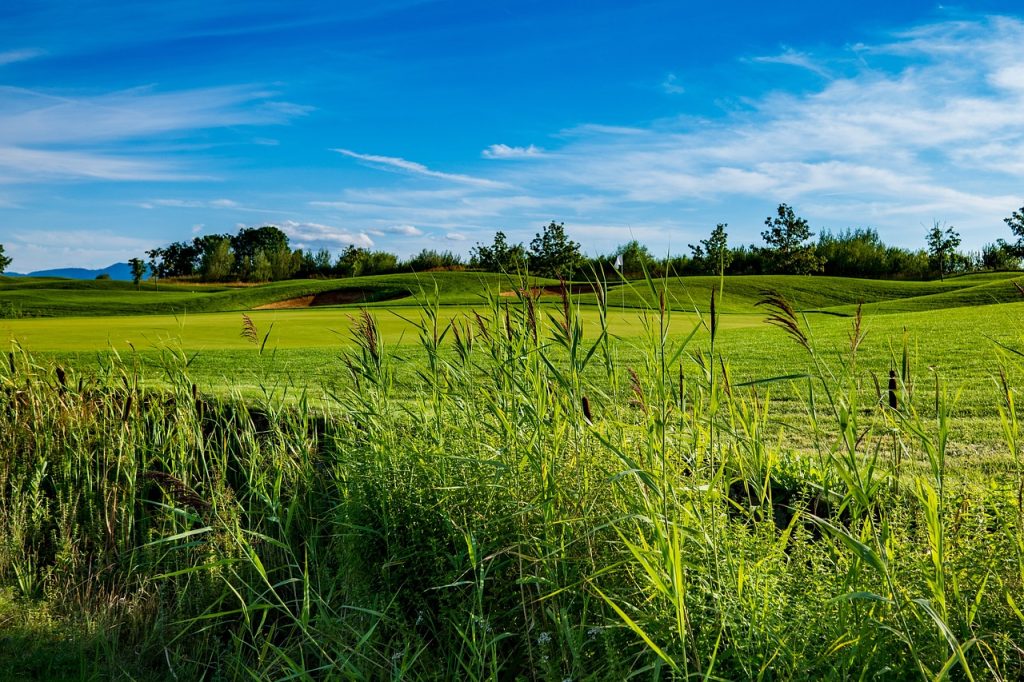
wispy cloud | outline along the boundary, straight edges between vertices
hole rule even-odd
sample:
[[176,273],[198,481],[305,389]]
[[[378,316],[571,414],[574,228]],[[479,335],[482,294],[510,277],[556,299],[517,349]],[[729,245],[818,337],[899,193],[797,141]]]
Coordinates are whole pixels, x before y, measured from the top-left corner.
[[139,205],[143,208],[151,209],[157,207],[190,208],[198,208],[202,209],[217,208],[223,209],[228,208],[239,208],[238,202],[228,199],[200,200],[191,200],[167,198],[147,200]]
[[503,144],[492,144],[481,153],[482,158],[495,159],[510,159],[533,158],[543,155],[543,150],[532,144],[525,147],[518,146],[511,146]]
[[44,50],[31,48],[10,50],[0,52],[0,66],[34,59],[46,54]]
[[447,240],[452,241],[465,241],[469,238],[465,234],[458,232],[448,232],[445,236]]
[[429,168],[423,164],[398,157],[392,157],[358,153],[349,149],[338,148],[331,150],[346,156],[380,167],[388,169],[395,169],[417,175],[483,188],[504,188],[505,184],[491,180],[467,175],[437,171]]
[[209,179],[210,173],[186,162],[155,151],[147,153],[147,145],[186,138],[200,131],[220,128],[282,124],[304,113],[301,106],[282,106],[273,91],[253,86],[232,86],[179,90],[164,92],[150,86],[95,95],[72,95],[0,85],[0,182],[27,182],[56,179],[143,180]]
[[787,65],[804,69],[812,72],[824,78],[830,78],[832,77],[829,71],[815,60],[810,54],[785,47],[781,53],[776,55],[754,57],[751,61],[758,63]]
[[676,95],[685,93],[685,89],[679,82],[675,73],[669,73],[661,83],[661,88],[664,93],[672,95]]

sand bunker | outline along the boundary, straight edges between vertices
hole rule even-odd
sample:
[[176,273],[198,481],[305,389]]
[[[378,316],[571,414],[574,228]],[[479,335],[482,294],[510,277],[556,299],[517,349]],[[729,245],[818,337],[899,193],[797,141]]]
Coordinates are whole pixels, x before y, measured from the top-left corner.
[[407,291],[383,291],[372,289],[349,288],[329,291],[269,303],[254,307],[259,310],[274,309],[286,309],[362,303],[393,300],[403,298],[409,295]]

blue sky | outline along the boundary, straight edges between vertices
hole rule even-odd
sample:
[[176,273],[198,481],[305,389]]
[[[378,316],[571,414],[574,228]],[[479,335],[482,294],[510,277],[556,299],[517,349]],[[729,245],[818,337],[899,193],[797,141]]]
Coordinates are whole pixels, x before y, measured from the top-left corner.
[[351,243],[410,255],[425,247],[465,252],[500,229],[525,243],[549,220],[565,221],[567,231],[593,255],[636,237],[658,253],[679,252],[726,221],[732,243],[757,243],[764,219],[780,201],[789,203],[818,230],[873,226],[888,243],[918,247],[933,220],[955,225],[969,249],[1010,234],[1001,220],[1024,203],[1024,15],[1019,2],[932,3],[819,0],[815,2],[436,2],[411,0],[311,3],[295,9],[276,2],[28,2],[0,5],[0,236],[16,272],[63,266],[101,267],[195,234],[233,232],[243,225],[276,224],[288,233],[296,246],[340,250]]

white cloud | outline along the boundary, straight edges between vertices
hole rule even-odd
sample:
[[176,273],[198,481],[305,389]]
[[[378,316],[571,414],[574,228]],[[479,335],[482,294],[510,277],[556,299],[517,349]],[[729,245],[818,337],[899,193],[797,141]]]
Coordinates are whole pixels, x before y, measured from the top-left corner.
[[423,235],[423,231],[412,225],[398,225],[387,228],[384,228],[380,231],[387,234],[394,234],[406,236],[419,236]]
[[503,188],[505,184],[491,180],[460,174],[449,173],[433,170],[422,164],[397,157],[363,154],[346,149],[339,148],[331,150],[346,156],[372,164],[379,167],[392,168],[418,175],[445,180],[458,183],[485,188]]
[[518,147],[501,144],[492,144],[481,153],[482,158],[495,159],[513,159],[537,157],[543,155],[543,150],[532,144],[526,147]]
[[205,225],[201,223],[192,226],[191,231],[192,234],[199,234],[204,229]]
[[458,232],[449,232],[445,235],[447,240],[454,241],[465,241],[469,238],[465,234]]
[[277,225],[298,248],[336,248],[351,245],[369,248],[374,246],[373,240],[364,232],[354,232],[333,226],[314,222],[301,222],[289,220]]

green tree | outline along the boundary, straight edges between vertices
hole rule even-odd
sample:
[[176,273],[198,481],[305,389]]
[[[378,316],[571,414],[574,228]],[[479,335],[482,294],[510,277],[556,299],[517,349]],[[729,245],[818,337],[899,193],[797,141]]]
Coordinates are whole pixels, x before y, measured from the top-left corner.
[[1001,239],[997,239],[996,243],[992,244],[985,244],[982,249],[982,267],[989,270],[1015,270],[1020,268],[1020,257],[1018,248],[1014,245],[1008,243]]
[[235,268],[242,279],[248,279],[255,276],[257,252],[264,251],[264,259],[269,259],[268,254],[273,254],[282,248],[286,248],[290,245],[287,235],[276,226],[264,226],[257,228],[243,228],[235,235],[231,237],[231,245],[235,255]]
[[493,243],[488,246],[478,243],[471,251],[471,265],[490,272],[496,272],[513,273],[524,270],[527,262],[526,251],[521,243],[509,245],[506,235],[501,231],[497,231]]
[[564,223],[556,223],[552,221],[549,225],[545,226],[541,233],[537,233],[531,241],[528,256],[528,260],[531,272],[538,275],[557,278],[571,278],[583,261],[579,244],[569,239],[564,231]]
[[222,237],[216,240],[209,241],[202,257],[200,269],[202,277],[205,281],[221,281],[227,279],[233,270],[235,258],[231,245],[231,240],[227,237]]
[[146,261],[136,257],[129,260],[133,282],[136,285],[137,289],[141,289],[141,281],[145,274],[147,269]]
[[462,257],[458,254],[447,250],[442,252],[432,249],[424,248],[417,254],[403,264],[403,269],[409,269],[416,272],[424,272],[432,270],[445,269],[460,269],[463,265]]
[[1017,239],[1016,243],[1011,245],[1014,250],[1015,255],[1019,258],[1024,258],[1024,205],[1021,208],[1013,212],[1010,217],[1003,219]]
[[770,216],[765,219],[766,230],[760,234],[767,245],[767,253],[774,272],[781,274],[813,274],[822,270],[824,263],[817,255],[812,244],[806,243],[813,235],[806,220],[797,216],[791,207],[784,203],[778,206],[775,217]]
[[269,258],[271,270],[271,276],[274,281],[281,281],[289,279],[294,275],[301,263],[301,252],[298,259],[295,258],[291,249],[287,246],[279,246],[273,251],[269,252],[268,258]]
[[256,282],[265,282],[270,280],[273,276],[273,269],[271,260],[264,249],[258,249],[253,258],[250,279]]
[[944,280],[944,274],[950,271],[955,251],[962,241],[957,231],[951,226],[944,231],[936,221],[926,235],[927,245],[930,263],[933,269],[938,270],[940,280]]
[[621,256],[621,268],[619,272],[626,278],[642,276],[645,270],[650,273],[656,261],[646,246],[634,239],[618,246],[615,250],[606,260],[616,264]]
[[0,273],[3,273],[10,264],[12,262],[12,258],[5,256],[3,244],[0,244]]
[[689,245],[693,255],[692,259],[701,271],[709,274],[724,273],[731,263],[732,259],[732,252],[728,247],[726,230],[728,223],[719,223],[712,231],[708,239],[700,240],[698,245]]
[[326,249],[322,248],[309,256],[309,268],[312,274],[319,276],[326,276],[330,273],[332,265],[330,252]]

